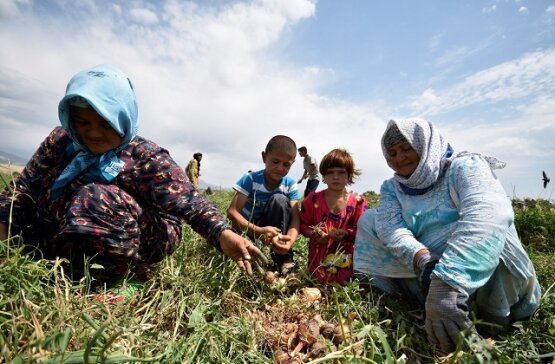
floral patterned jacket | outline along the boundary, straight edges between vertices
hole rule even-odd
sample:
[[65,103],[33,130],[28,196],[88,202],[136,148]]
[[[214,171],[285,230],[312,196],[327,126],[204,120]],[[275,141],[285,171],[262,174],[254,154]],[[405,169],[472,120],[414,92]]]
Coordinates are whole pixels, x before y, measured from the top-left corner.
[[[112,183],[133,196],[139,204],[158,212],[163,217],[179,223],[184,220],[198,233],[219,249],[219,239],[223,230],[229,227],[225,218],[213,203],[200,194],[188,183],[183,169],[177,165],[166,150],[137,135],[124,150],[119,153],[119,158],[126,164]],[[11,213],[15,226],[26,223],[19,218],[29,209],[36,209],[44,213],[44,220],[55,222],[63,218],[69,201],[79,187],[87,183],[81,175],[73,180],[59,197],[53,199],[50,189],[53,183],[73,157],[66,152],[67,146],[72,142],[66,131],[58,126],[47,136],[15,182],[14,194],[7,189],[0,193],[0,222],[8,223]]]

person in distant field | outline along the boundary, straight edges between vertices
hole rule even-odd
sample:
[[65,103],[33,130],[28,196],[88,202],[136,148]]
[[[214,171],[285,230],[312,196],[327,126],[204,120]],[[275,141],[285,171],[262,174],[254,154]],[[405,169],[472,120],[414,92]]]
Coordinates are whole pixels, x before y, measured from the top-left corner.
[[196,188],[198,188],[199,184],[200,171],[201,161],[203,156],[202,153],[198,152],[193,154],[193,159],[190,160],[186,168],[186,173],[188,178],[192,185]]
[[0,192],[0,241],[16,235],[22,236],[25,244],[37,246],[46,257],[64,257],[79,265],[85,255],[104,266],[104,273],[108,279],[136,275],[175,251],[182,241],[182,221],[186,222],[212,245],[236,262],[240,269],[251,274],[253,258],[265,260],[263,254],[248,240],[235,233],[217,207],[188,183],[183,169],[177,165],[166,150],[138,135],[138,107],[134,88],[127,75],[113,65],[101,65],[79,72],[70,80],[57,110],[62,127],[56,127],[46,138],[9,189]]
[[490,325],[479,325],[478,329],[485,335],[495,336],[509,328],[511,323],[529,317],[538,307],[541,291],[533,265],[521,244],[514,223],[514,214],[511,203],[493,170],[504,167],[504,163],[476,153],[456,152],[431,122],[420,119],[390,120],[382,137],[382,150],[387,163],[395,171],[394,176],[382,184],[379,208],[367,210],[358,222],[354,259],[355,275],[383,291],[416,299],[425,305],[425,328],[429,339],[443,354],[455,350],[461,331],[475,332],[470,313]]
[[318,165],[316,159],[308,154],[306,146],[301,146],[303,147],[298,148],[299,155],[303,158],[303,167],[304,171],[302,176],[296,183],[301,184],[304,179],[308,178],[305,189],[304,194],[305,199],[309,193],[316,190],[319,184]]
[[252,239],[258,239],[269,245],[272,250],[271,254],[280,274],[284,275],[290,272],[295,267],[292,247],[296,240],[299,228],[299,208],[298,203],[301,197],[295,180],[287,174],[295,161],[296,153],[296,143],[290,138],[283,135],[277,135],[271,138],[262,154],[262,158],[265,168],[260,170],[248,173],[242,176],[233,187],[236,192],[228,209],[228,216],[237,231],[244,232]]
[[367,207],[367,202],[364,197],[353,192],[348,192],[346,187],[354,183],[354,178],[360,175],[350,154],[345,149],[334,149],[323,157],[319,169],[327,188],[318,192],[312,192],[302,201],[300,216],[300,232],[309,239],[308,266],[310,274],[323,284],[337,283],[342,285],[350,281],[353,275],[353,258],[354,244],[358,220]]

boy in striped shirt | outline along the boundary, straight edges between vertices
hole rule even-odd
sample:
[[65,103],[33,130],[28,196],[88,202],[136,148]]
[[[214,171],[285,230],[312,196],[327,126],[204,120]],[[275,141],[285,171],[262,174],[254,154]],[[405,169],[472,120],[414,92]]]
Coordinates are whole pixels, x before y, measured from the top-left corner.
[[236,192],[227,211],[228,216],[236,230],[244,232],[253,240],[258,239],[271,247],[271,256],[277,267],[280,274],[285,275],[294,269],[293,254],[292,247],[297,237],[300,223],[298,205],[301,195],[295,179],[287,175],[295,159],[297,152],[296,143],[290,138],[283,135],[277,135],[271,138],[262,154],[262,159],[266,168],[256,171],[247,173],[240,178],[233,187]]

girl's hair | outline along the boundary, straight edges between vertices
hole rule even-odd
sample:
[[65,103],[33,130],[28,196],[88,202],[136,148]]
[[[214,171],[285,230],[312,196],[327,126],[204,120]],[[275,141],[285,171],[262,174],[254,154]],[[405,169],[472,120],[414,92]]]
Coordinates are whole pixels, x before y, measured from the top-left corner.
[[320,163],[319,170],[322,176],[325,176],[331,168],[343,168],[347,171],[348,177],[348,185],[354,183],[354,178],[361,174],[360,170],[356,169],[352,158],[350,154],[344,149],[333,149],[324,156]]

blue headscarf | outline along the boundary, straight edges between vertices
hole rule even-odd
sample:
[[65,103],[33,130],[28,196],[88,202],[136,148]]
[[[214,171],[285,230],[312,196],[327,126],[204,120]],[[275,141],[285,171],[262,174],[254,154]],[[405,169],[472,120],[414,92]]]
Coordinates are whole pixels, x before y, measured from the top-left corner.
[[[59,196],[64,187],[82,173],[86,182],[95,182],[93,181],[108,183],[115,179],[125,164],[116,156],[136,136],[138,128],[138,107],[135,93],[131,82],[123,72],[114,66],[106,64],[79,72],[71,79],[67,86],[65,95],[60,102],[58,110],[61,125],[69,134],[73,142],[66,148],[66,153],[70,155],[77,153],[52,186],[51,193],[53,197]],[[92,107],[119,135],[123,140],[118,147],[100,155],[90,152],[85,145],[81,144],[70,120],[70,105]]]

